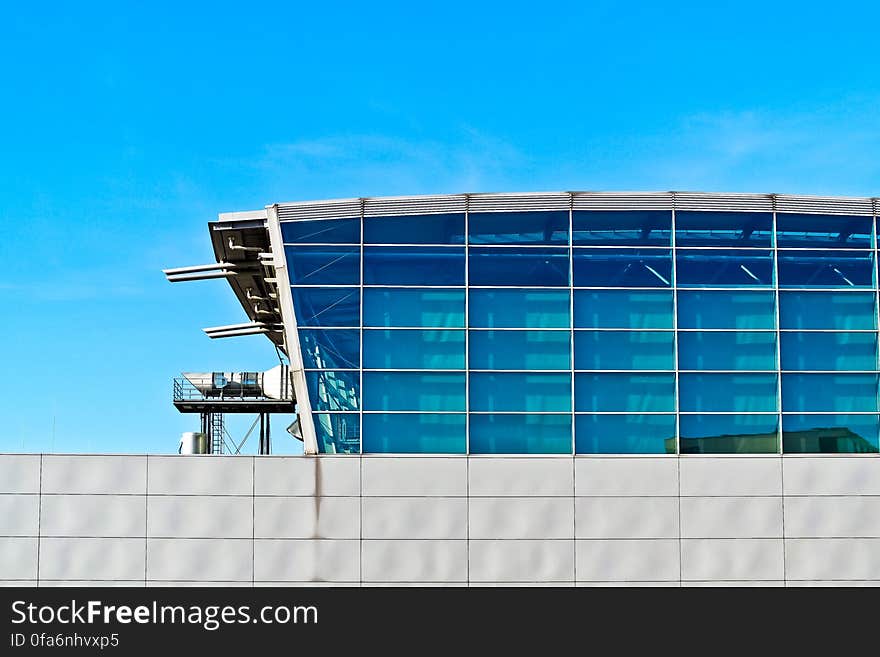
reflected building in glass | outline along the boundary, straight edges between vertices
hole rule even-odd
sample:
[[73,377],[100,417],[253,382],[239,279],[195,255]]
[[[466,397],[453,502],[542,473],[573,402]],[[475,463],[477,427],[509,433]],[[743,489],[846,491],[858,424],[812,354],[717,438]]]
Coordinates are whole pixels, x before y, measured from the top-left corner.
[[876,201],[867,199],[677,193],[543,193],[359,199],[272,205],[267,210],[284,332],[307,452],[328,453],[525,454],[669,454],[858,453],[878,451],[877,252]]

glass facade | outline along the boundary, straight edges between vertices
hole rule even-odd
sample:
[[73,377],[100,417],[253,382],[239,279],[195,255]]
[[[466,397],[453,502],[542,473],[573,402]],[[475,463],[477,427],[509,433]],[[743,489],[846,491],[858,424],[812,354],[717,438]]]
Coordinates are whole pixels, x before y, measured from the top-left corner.
[[877,230],[872,217],[772,212],[559,209],[542,211],[448,213],[281,221],[281,232],[306,384],[320,452],[494,454],[877,453],[880,436],[877,282]]

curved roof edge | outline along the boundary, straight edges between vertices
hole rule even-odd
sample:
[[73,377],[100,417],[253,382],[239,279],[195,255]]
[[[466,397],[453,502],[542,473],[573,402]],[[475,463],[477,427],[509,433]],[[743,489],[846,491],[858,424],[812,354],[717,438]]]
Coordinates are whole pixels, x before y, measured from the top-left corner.
[[287,220],[368,216],[412,215],[465,212],[497,212],[580,209],[585,210],[646,210],[753,211],[876,216],[880,203],[878,197],[844,197],[771,194],[680,192],[604,192],[577,191],[573,192],[487,193],[353,198],[294,202],[277,204],[279,220]]

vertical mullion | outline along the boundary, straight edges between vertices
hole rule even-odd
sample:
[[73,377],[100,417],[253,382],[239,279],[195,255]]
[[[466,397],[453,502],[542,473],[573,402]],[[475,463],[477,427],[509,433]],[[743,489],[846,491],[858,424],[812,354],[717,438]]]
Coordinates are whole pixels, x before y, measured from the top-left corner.
[[674,356],[674,391],[675,397],[674,401],[675,415],[675,451],[676,455],[681,455],[680,418],[679,350],[678,345],[679,341],[678,326],[678,298],[677,254],[675,199],[673,195],[673,206],[671,212],[671,239],[673,314]]
[[782,382],[781,349],[780,310],[780,298],[778,268],[778,254],[776,230],[777,216],[774,197],[772,220],[771,246],[773,250],[773,280],[775,309],[774,313],[776,328],[776,335],[777,407],[777,416],[778,420],[777,437],[778,442],[777,453],[782,454],[783,450]]
[[465,195],[465,214],[464,231],[465,253],[465,296],[464,300],[465,304],[464,311],[465,353],[465,405],[466,425],[465,423],[466,435],[465,454],[470,456],[470,396],[469,392],[470,384],[470,355],[469,334],[470,330],[469,315],[469,292],[470,288],[469,273],[469,203],[470,195]]
[[[880,275],[878,275],[878,254],[880,254],[878,247],[877,220],[877,209],[878,199],[874,198],[872,201],[872,214],[873,218],[871,231],[873,251],[874,255],[873,270],[872,274],[874,283],[874,289],[873,294],[875,306],[875,335],[878,346],[875,346],[875,373],[880,374],[880,363],[878,363],[880,344],[880,299],[877,298],[880,293]],[[876,388],[878,397],[875,410],[880,411],[880,384]]]
[[364,331],[363,323],[364,317],[364,235],[364,213],[365,201],[361,198],[360,219],[360,266],[359,289],[359,353],[360,357],[359,366],[359,395],[358,406],[359,440],[359,454],[363,454],[363,403],[364,395],[363,391],[364,357],[363,341]]
[[569,210],[569,222],[568,226],[569,236],[568,242],[569,252],[569,268],[568,272],[569,280],[569,308],[570,320],[569,324],[570,334],[570,365],[571,425],[572,455],[576,454],[576,431],[575,398],[575,364],[574,359],[575,355],[574,348],[574,303],[573,258],[573,195],[570,195]]

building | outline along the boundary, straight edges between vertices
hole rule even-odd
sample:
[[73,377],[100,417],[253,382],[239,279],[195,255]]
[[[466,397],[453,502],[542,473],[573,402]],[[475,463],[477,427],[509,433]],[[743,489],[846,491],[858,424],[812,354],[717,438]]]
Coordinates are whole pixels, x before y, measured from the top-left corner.
[[[735,194],[585,192],[357,199],[272,205],[258,211],[223,215],[209,226],[217,263],[170,271],[173,280],[225,278],[239,299],[251,322],[205,330],[213,337],[264,334],[288,357],[304,457],[1,457],[28,459],[24,497],[38,498],[37,536],[11,535],[30,572],[42,583],[110,579],[148,584],[183,582],[389,584],[875,584],[880,583],[880,508],[877,199]],[[42,518],[62,496],[135,497],[144,510],[112,574],[97,542],[124,539],[95,536],[95,529],[65,529],[77,512]],[[70,568],[69,551],[82,550],[96,570]]]

